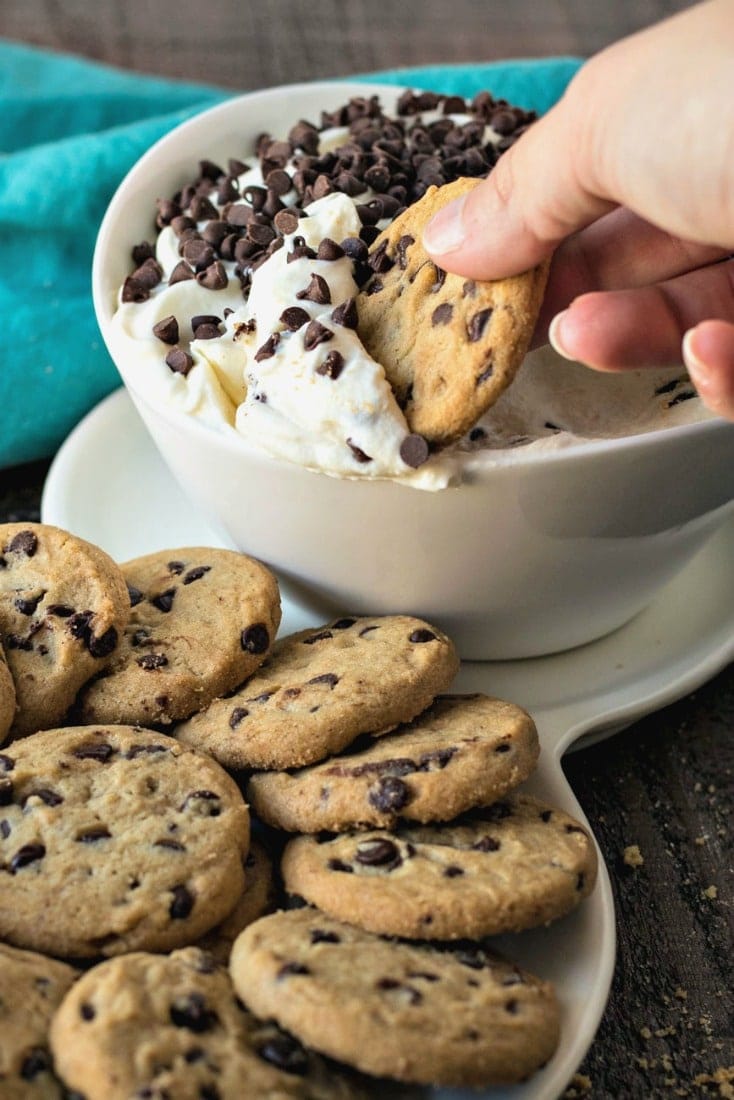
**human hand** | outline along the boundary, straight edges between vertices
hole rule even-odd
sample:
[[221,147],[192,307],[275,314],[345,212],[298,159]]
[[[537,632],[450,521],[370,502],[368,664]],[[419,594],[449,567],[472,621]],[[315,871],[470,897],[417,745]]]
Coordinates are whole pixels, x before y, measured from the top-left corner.
[[734,74],[734,7],[729,0],[710,0],[619,42],[592,58],[576,75],[560,102],[501,157],[489,177],[466,197],[444,207],[427,227],[423,242],[436,264],[467,277],[494,279],[518,273],[554,253],[546,296],[534,343],[549,339],[560,354],[606,371],[685,363],[703,401],[715,412],[734,419],[734,193],[734,122],[725,99]]

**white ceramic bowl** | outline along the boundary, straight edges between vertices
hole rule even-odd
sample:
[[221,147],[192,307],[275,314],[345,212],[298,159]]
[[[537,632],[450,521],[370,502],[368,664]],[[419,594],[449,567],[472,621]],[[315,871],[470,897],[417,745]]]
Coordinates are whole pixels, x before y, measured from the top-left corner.
[[[612,631],[640,611],[734,510],[734,425],[714,420],[539,454],[517,450],[497,457],[462,486],[428,493],[395,482],[344,480],[309,471],[270,456],[231,434],[222,434],[169,407],[152,404],[146,391],[133,381],[129,362],[113,352],[117,367],[160,452],[184,490],[237,547],[268,562],[312,601],[323,602],[324,612],[415,613],[443,627],[456,640],[463,658],[478,659],[533,656],[576,646]],[[188,179],[201,156],[217,160],[241,154],[263,130],[282,134],[298,117],[313,118],[355,94],[396,93],[374,85],[325,83],[285,87],[235,98],[188,121],[162,139],[133,167],[112,200],[99,234],[93,269],[94,305],[106,343],[118,288],[129,271],[130,246],[149,236],[155,198],[175,192]]]

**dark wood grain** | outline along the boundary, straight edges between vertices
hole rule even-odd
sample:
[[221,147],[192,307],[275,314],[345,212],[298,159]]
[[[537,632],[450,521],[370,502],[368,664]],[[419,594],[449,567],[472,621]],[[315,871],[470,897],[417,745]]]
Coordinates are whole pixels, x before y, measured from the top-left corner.
[[198,0],[156,0],[155,4],[134,0],[4,0],[0,7],[0,35],[76,53],[124,67],[242,89],[402,66],[561,54],[589,55],[616,39],[689,5],[680,0],[512,0],[371,0],[247,0],[241,3],[224,0],[203,4]]
[[[611,997],[601,1028],[569,1096],[624,1100],[732,1095],[724,1075],[717,1085],[716,1074],[734,1065],[734,1005],[732,965],[733,860],[730,827],[734,789],[734,665],[701,690],[611,740],[566,758],[567,775],[596,832],[612,877],[618,916],[619,955]],[[258,2],[163,0],[147,4],[134,0],[1,0],[0,35],[105,61],[122,67],[242,89],[397,66],[559,54],[589,55],[617,38],[689,5],[675,0],[477,0],[309,0],[262,0]],[[0,472],[0,521],[37,519],[45,463]],[[624,863],[624,850],[637,844],[644,862],[636,869]]]

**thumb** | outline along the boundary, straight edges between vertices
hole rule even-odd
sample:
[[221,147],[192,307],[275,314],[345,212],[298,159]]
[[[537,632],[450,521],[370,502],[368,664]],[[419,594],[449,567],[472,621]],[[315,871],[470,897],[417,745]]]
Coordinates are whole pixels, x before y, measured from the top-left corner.
[[546,258],[563,238],[592,222],[615,206],[593,181],[595,132],[586,132],[590,113],[582,87],[586,82],[583,68],[570,84],[563,98],[542,118],[531,126],[499,160],[486,179],[464,196],[444,206],[427,225],[422,242],[437,266],[471,278],[490,280],[523,272]]
[[700,323],[685,333],[682,348],[684,361],[703,403],[714,412],[726,418],[734,420],[734,324],[719,320],[708,320]]

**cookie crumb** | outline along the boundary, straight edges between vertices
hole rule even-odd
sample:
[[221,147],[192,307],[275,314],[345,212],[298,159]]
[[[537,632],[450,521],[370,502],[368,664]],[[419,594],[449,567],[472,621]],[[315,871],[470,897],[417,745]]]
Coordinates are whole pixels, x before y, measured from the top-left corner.
[[652,1032],[650,1028],[644,1026],[639,1029],[639,1034],[643,1039],[648,1040],[652,1038]]
[[708,835],[706,834],[701,835],[701,836],[694,838],[694,844],[700,847],[705,845],[708,839]]
[[623,855],[623,860],[625,865],[635,869],[642,866],[644,863],[644,859],[641,853],[639,846],[635,844],[625,847]]
[[706,1085],[711,1084],[718,1086],[719,1095],[727,1100],[734,1100],[734,1066],[727,1067],[719,1067],[711,1074],[699,1074],[693,1079],[693,1084],[707,1092]]
[[718,896],[718,890],[717,886],[712,884],[702,891],[702,896],[714,901]]
[[583,1074],[577,1073],[573,1077],[562,1096],[562,1100],[576,1100],[578,1098],[590,1095],[592,1086],[592,1082],[590,1078]]

